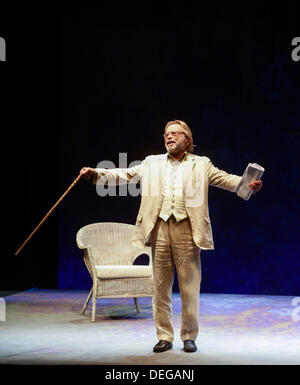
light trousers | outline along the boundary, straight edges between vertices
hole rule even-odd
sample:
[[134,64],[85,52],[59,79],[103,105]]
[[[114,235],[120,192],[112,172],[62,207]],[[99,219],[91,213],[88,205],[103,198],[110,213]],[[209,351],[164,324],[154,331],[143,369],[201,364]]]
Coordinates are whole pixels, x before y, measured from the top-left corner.
[[200,250],[193,241],[191,225],[188,217],[178,223],[172,215],[166,223],[159,217],[151,235],[152,239],[153,271],[154,282],[153,311],[158,339],[172,342],[174,338],[174,333],[172,319],[172,288],[174,280],[174,268],[176,267],[182,307],[180,336],[182,340],[196,340],[198,333],[199,296],[201,280],[201,269]]

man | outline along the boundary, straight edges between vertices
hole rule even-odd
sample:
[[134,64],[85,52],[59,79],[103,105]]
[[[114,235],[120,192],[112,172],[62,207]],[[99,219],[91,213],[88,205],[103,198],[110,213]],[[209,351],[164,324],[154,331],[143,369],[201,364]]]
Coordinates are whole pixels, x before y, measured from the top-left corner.
[[[242,177],[220,170],[212,164],[209,158],[193,155],[193,137],[190,129],[184,121],[176,120],[166,123],[164,137],[167,154],[148,156],[140,165],[125,169],[95,169],[85,166],[80,172],[84,178],[95,183],[112,184],[130,183],[140,181],[142,189],[142,199],[136,223],[133,241],[135,246],[140,247],[147,245],[152,245],[154,286],[153,301],[153,310],[157,334],[159,342],[153,348],[153,352],[162,352],[172,348],[173,335],[171,294],[174,276],[174,265],[176,268],[182,304],[182,322],[180,334],[185,352],[194,352],[198,349],[195,343],[198,332],[199,295],[201,278],[201,272],[200,249],[214,249],[208,206],[208,185],[219,187],[234,192]],[[255,193],[262,188],[262,181],[258,180],[248,185]]]

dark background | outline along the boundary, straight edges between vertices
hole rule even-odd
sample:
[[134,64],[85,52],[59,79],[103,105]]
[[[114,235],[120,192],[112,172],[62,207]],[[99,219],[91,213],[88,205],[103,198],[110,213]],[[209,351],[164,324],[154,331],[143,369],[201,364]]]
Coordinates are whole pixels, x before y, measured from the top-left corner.
[[300,101],[299,92],[300,63],[292,60],[292,38],[300,35],[298,10],[295,1],[277,5],[266,2],[243,4],[225,3],[184,3],[179,7],[173,2],[163,2],[157,7],[153,3],[115,2],[111,5],[63,2],[61,6],[27,5],[2,10],[0,35],[7,40],[7,62],[1,62],[2,204],[4,229],[0,289],[25,289],[33,286],[57,288],[87,289],[92,285],[75,242],[76,231],[88,223],[105,221],[134,223],[141,198],[125,197],[99,197],[94,186],[83,181],[76,186],[16,258],[13,254],[73,180],[83,166],[96,167],[101,160],[110,160],[118,167],[120,153],[127,153],[128,161],[143,160],[147,155],[165,152],[162,136],[163,127],[168,120],[181,119],[187,122],[193,131],[196,154],[208,156],[217,167],[240,176],[249,162],[256,162],[265,167],[263,191],[246,202],[229,192],[214,188],[209,189],[209,204],[215,243],[215,251],[202,251],[202,292],[295,295],[300,295],[299,194]]

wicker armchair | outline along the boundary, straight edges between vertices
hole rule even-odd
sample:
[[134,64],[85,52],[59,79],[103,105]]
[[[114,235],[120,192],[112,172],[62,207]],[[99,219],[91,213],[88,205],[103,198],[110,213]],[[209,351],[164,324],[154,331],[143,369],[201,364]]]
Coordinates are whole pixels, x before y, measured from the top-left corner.
[[[119,223],[94,223],[82,227],[77,233],[76,238],[77,246],[83,250],[83,255],[84,261],[94,283],[81,311],[83,315],[92,296],[92,322],[95,322],[96,308],[96,298],[127,297],[133,297],[137,312],[139,312],[137,297],[152,297],[152,256],[150,247],[147,247],[143,250],[133,248],[131,240],[133,233],[134,226],[129,224]],[[147,254],[149,257],[149,265],[133,265],[134,260],[141,254]]]

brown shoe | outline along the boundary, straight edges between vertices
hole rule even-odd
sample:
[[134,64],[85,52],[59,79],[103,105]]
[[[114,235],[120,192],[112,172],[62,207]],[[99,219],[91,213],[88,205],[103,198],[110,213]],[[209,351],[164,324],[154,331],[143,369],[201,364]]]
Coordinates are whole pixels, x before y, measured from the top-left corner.
[[197,349],[197,347],[194,341],[192,340],[185,340],[184,343],[184,351],[187,352],[195,352]]
[[173,346],[171,342],[163,340],[161,340],[154,346],[153,351],[154,352],[163,352],[167,350],[172,349],[172,345]]

